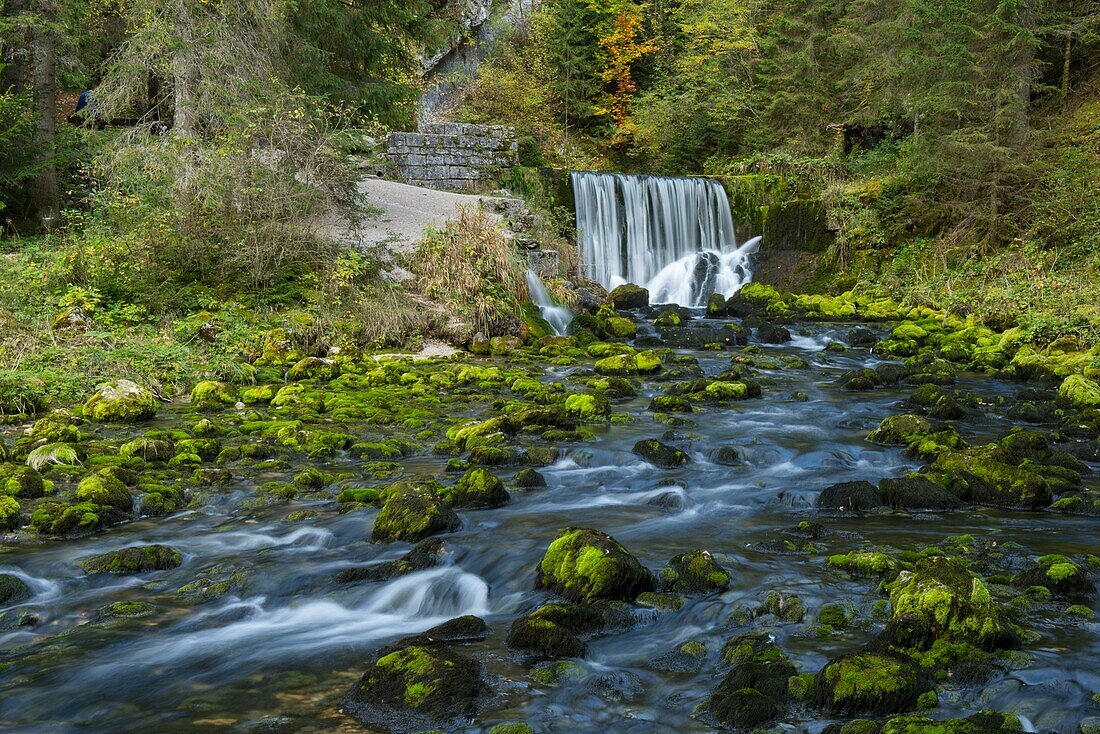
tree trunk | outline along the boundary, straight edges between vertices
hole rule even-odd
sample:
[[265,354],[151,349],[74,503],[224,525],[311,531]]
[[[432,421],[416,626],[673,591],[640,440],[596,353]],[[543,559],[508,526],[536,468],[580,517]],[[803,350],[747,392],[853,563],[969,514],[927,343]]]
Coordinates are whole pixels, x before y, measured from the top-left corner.
[[[1006,141],[1011,148],[1020,148],[1026,140],[1029,127],[1029,115],[1031,86],[1034,70],[1034,47],[1029,43],[1022,43],[1017,39],[1013,62],[1011,83],[1015,85],[1015,99],[1010,104],[1009,128],[1007,132]],[[1022,31],[1029,33],[1034,32],[1034,18],[1030,0],[1024,0],[1020,5],[1015,21]]]
[[178,6],[177,22],[181,43],[173,64],[174,117],[173,122],[173,130],[177,136],[187,138],[193,137],[197,133],[196,90],[198,74],[195,46],[193,20],[188,5],[190,0],[177,0]]
[[[0,90],[6,90],[10,89],[17,93],[26,91],[26,82],[29,50],[29,44],[25,43],[20,44],[7,41],[0,45],[0,62],[8,65],[0,73]],[[15,17],[26,12],[26,0],[8,0],[0,5],[0,16],[7,17]]]
[[1065,109],[1067,102],[1070,83],[1071,55],[1071,51],[1073,36],[1073,30],[1066,30],[1063,57],[1063,64],[1060,99],[1061,107]]
[[37,117],[37,143],[39,150],[40,168],[31,185],[31,201],[38,220],[44,228],[49,228],[56,220],[60,202],[57,170],[54,163],[57,128],[56,91],[56,58],[57,36],[54,24],[55,16],[53,0],[39,0],[37,7],[39,18],[33,33],[32,66],[34,106]]

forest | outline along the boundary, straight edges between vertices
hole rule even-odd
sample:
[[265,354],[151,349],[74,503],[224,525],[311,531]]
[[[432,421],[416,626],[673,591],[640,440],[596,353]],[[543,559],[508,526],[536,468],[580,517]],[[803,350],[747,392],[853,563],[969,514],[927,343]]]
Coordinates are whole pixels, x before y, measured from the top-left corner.
[[0,731],[466,734],[713,732],[844,734],[1100,734],[1100,548],[1100,0],[0,0]]

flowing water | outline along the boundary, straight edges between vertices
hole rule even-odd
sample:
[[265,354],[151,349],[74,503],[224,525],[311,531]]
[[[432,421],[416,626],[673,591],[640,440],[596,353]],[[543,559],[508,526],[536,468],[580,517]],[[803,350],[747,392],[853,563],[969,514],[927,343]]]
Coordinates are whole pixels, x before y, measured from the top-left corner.
[[629,281],[649,288],[652,303],[675,303],[691,307],[705,306],[708,297],[715,292],[730,296],[749,280],[748,259],[760,242],[756,238],[741,247],[737,245],[728,198],[722,184],[714,179],[666,177],[607,173],[575,172],[572,176],[576,213],[578,246],[589,277],[610,289]]
[[551,327],[555,335],[565,335],[574,315],[568,308],[556,304],[548,292],[544,284],[536,272],[528,269],[525,276],[527,285],[531,300],[539,309],[542,317]]
[[[1082,517],[979,509],[949,513],[820,517],[811,506],[818,489],[837,482],[900,475],[917,467],[900,450],[870,444],[863,436],[914,389],[901,386],[857,395],[835,387],[840,372],[878,362],[867,350],[823,351],[852,326],[798,326],[796,340],[783,346],[762,345],[769,355],[803,357],[810,368],[764,371],[765,397],[691,415],[694,425],[674,431],[694,462],[673,470],[657,470],[631,454],[633,442],[666,432],[645,408],[661,385],[648,382],[637,398],[617,403],[614,410],[636,420],[597,426],[594,440],[565,446],[561,460],[544,470],[548,488],[513,492],[513,501],[501,509],[462,512],[463,529],[445,536],[448,564],[385,582],[337,585],[332,576],[343,568],[397,558],[408,545],[368,543],[374,509],[340,513],[329,499],[260,506],[248,502],[266,476],[243,476],[203,493],[193,508],[170,517],[127,524],[94,536],[68,541],[31,540],[3,546],[0,568],[28,581],[35,596],[5,611],[36,616],[39,623],[0,632],[0,730],[29,732],[368,731],[340,712],[340,700],[379,646],[464,613],[485,617],[493,633],[471,649],[485,664],[496,694],[472,733],[504,720],[523,720],[546,732],[708,732],[690,713],[721,678],[715,656],[726,638],[753,627],[730,617],[741,605],[759,605],[769,589],[798,593],[809,610],[806,624],[754,623],[772,634],[801,671],[817,671],[831,656],[861,648],[881,629],[872,624],[821,638],[813,633],[812,615],[825,602],[850,601],[866,618],[877,595],[873,582],[856,580],[825,566],[825,556],[871,543],[902,549],[920,548],[957,533],[1021,544],[1031,554],[1097,552],[1095,520]],[[512,621],[551,597],[533,590],[535,566],[560,527],[579,524],[609,532],[655,571],[675,554],[706,547],[734,576],[729,592],[691,599],[677,612],[638,610],[636,627],[591,641],[581,673],[557,688],[537,684],[502,644]],[[1100,688],[1100,628],[1039,618],[1027,620],[1040,634],[1018,667],[979,686],[945,690],[937,716],[991,708],[1025,715],[1037,730],[1070,734],[1089,710],[1088,697]],[[131,577],[85,576],[73,563],[82,556],[140,542],[163,542],[184,552],[178,569]],[[1012,425],[994,399],[1014,397],[1023,386],[970,376],[958,384],[989,399],[982,412],[958,424],[973,442],[998,438]],[[830,531],[819,555],[781,555],[760,546],[803,520],[822,520]],[[661,663],[687,640],[703,641],[711,657],[698,671]],[[151,615],[103,620],[100,610],[111,602],[151,602]],[[790,730],[818,732],[829,720],[796,705],[786,719]],[[446,459],[424,454],[400,460],[410,471],[442,473]],[[712,375],[730,366],[728,353],[687,351]],[[577,367],[537,367],[546,383],[564,382]],[[744,461],[735,467],[714,463],[714,451],[733,445]],[[323,468],[358,473],[363,461],[340,457]],[[298,523],[285,520],[290,510],[317,509],[318,515]],[[806,403],[783,399],[796,389],[808,393]]]

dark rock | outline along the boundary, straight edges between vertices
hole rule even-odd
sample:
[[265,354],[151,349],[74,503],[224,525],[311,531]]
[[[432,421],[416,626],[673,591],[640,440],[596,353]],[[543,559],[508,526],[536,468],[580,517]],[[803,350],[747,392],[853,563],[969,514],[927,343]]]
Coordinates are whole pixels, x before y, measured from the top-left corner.
[[923,477],[903,477],[901,478],[886,478],[879,482],[879,494],[887,506],[897,509],[951,510],[963,506],[962,501],[938,485]]
[[816,678],[812,702],[835,716],[878,715],[917,710],[920,696],[933,690],[924,672],[907,656],[866,651],[841,656],[830,661]]
[[873,389],[881,384],[881,380],[875,371],[867,368],[862,368],[843,373],[838,379],[839,385],[844,389],[854,391],[868,391]]
[[884,363],[876,366],[874,372],[878,383],[884,385],[895,385],[907,378],[909,374],[909,370],[902,365],[891,363]]
[[481,664],[472,658],[435,646],[409,646],[382,656],[372,664],[346,698],[345,703],[349,711],[365,724],[398,734],[436,729],[450,730],[467,725],[478,713],[484,700],[491,692],[484,680]]
[[743,447],[733,446],[722,446],[715,449],[711,458],[714,463],[729,466],[736,466],[745,464],[744,451]]
[[596,603],[592,604],[548,604],[515,621],[510,630],[506,643],[509,648],[537,659],[555,659],[567,657],[583,657],[587,648],[582,637],[602,631],[629,626],[634,619],[628,610],[615,604]]
[[646,439],[637,442],[633,448],[633,453],[659,468],[670,468],[690,462],[690,458],[685,452],[663,443],[655,439]]
[[441,539],[430,538],[419,543],[408,553],[396,560],[383,562],[369,566],[344,569],[335,576],[336,583],[352,583],[362,581],[383,581],[441,565],[447,548]]
[[852,481],[833,485],[821,491],[816,502],[817,507],[824,509],[847,510],[867,510],[883,506],[883,502],[875,486],[866,481]]
[[771,324],[765,324],[760,326],[756,330],[756,336],[759,341],[772,344],[777,344],[789,342],[792,338],[789,329]]
[[32,589],[20,578],[11,574],[0,574],[0,605],[18,602],[31,597],[33,593]]
[[868,329],[861,327],[857,327],[848,332],[846,336],[846,343],[852,347],[872,347],[878,342],[878,338],[874,332]]
[[457,530],[461,525],[460,519],[428,486],[401,486],[388,497],[375,519],[371,538],[376,542],[390,542],[400,540],[415,542],[435,534]]
[[536,489],[546,487],[547,483],[543,475],[533,468],[528,467],[520,470],[515,476],[514,481],[517,487],[524,489]]
[[490,631],[486,621],[474,615],[465,615],[444,622],[422,633],[404,638],[396,643],[386,646],[377,653],[381,657],[410,646],[418,646],[425,647],[447,643],[470,642],[482,640],[488,637]]
[[1054,595],[1064,598],[1083,598],[1093,596],[1095,588],[1079,565],[1065,556],[1053,555],[1041,558],[1035,566],[1019,573],[1012,580],[1012,585],[1024,589],[1036,586],[1045,587]]
[[707,302],[706,313],[708,318],[722,318],[726,316],[728,312],[726,304],[726,299],[722,293],[712,293]]
[[748,343],[747,335],[743,331],[726,327],[698,326],[668,326],[661,329],[661,338],[664,345],[677,348],[694,349],[700,349],[710,344],[722,344],[728,346],[734,346],[743,345]]
[[718,593],[728,589],[730,582],[730,574],[719,565],[707,550],[698,550],[673,557],[659,575],[663,588],[678,593],[688,595],[697,594]]

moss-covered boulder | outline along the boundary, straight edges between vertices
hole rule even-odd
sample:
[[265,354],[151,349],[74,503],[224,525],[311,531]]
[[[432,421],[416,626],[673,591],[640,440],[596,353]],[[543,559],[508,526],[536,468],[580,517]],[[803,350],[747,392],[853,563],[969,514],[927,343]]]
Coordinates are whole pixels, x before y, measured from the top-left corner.
[[627,626],[633,621],[630,612],[617,604],[600,602],[592,604],[547,604],[516,620],[511,627],[506,642],[509,648],[530,658],[538,660],[583,657],[587,646],[582,638],[600,631]]
[[191,406],[197,410],[217,410],[236,403],[240,397],[236,388],[229,383],[218,381],[203,381],[196,384],[190,395]]
[[75,492],[75,498],[80,502],[90,502],[99,505],[113,508],[123,513],[131,513],[133,509],[133,498],[129,490],[123,482],[119,480],[115,474],[108,469],[104,469],[88,476],[81,480]]
[[139,437],[123,444],[119,449],[119,454],[124,457],[136,457],[148,462],[168,461],[176,454],[172,443],[166,440],[153,438]]
[[898,561],[885,553],[874,551],[853,551],[845,554],[835,554],[828,557],[827,562],[829,566],[841,569],[857,576],[876,578],[894,578],[902,567]]
[[774,722],[785,710],[789,699],[789,680],[797,674],[797,670],[766,634],[744,634],[729,640],[723,648],[722,657],[732,667],[717,688],[701,706],[701,713],[726,727],[742,731]]
[[636,442],[633,448],[633,453],[657,467],[664,468],[670,468],[682,465],[691,461],[690,456],[685,452],[655,439],[645,439]]
[[654,352],[644,351],[634,353],[618,354],[603,358],[597,361],[594,366],[595,371],[599,374],[607,376],[622,376],[654,374],[660,371],[662,367],[660,359]]
[[166,546],[155,544],[151,545],[134,546],[78,560],[79,567],[89,574],[106,573],[128,575],[175,568],[182,564],[182,553]]
[[1064,404],[1080,410],[1091,408],[1100,408],[1100,383],[1080,375],[1074,374],[1065,378],[1058,389],[1058,400]]
[[663,588],[676,593],[688,595],[698,594],[719,593],[728,589],[731,581],[730,574],[719,565],[707,550],[697,550],[675,556],[669,561],[665,568],[661,570],[659,578]]
[[1012,585],[1024,589],[1041,586],[1049,590],[1052,594],[1064,598],[1081,598],[1093,595],[1096,589],[1080,565],[1066,556],[1055,554],[1041,557],[1035,565],[1015,575],[1012,580]]
[[907,657],[884,652],[865,651],[841,656],[830,661],[817,676],[812,699],[813,703],[831,714],[845,716],[880,715],[913,711],[919,709],[921,696],[933,691],[927,676],[916,663]]
[[616,309],[626,310],[637,309],[643,309],[648,307],[650,294],[646,288],[631,283],[627,283],[618,286],[610,292],[609,297],[612,303]]
[[295,381],[307,379],[332,380],[338,377],[341,373],[341,368],[339,363],[332,359],[313,357],[305,357],[294,364],[288,371],[286,376],[288,380]]
[[28,584],[19,577],[12,574],[4,573],[0,575],[0,605],[12,604],[23,600],[33,596],[33,591]]
[[14,469],[4,478],[4,472],[0,470],[0,478],[4,479],[0,484],[0,493],[23,499],[37,499],[46,495],[47,485],[38,471],[30,466],[22,466]]
[[923,417],[911,414],[886,417],[877,428],[866,437],[870,441],[882,444],[907,446],[929,434],[935,432],[936,428],[932,423]]
[[514,478],[515,485],[519,488],[524,489],[537,489],[546,487],[547,483],[545,477],[538,471],[530,467],[525,467],[517,472]]
[[458,517],[437,494],[436,488],[423,483],[401,484],[387,490],[385,501],[375,520],[371,537],[374,542],[389,542],[398,541],[415,542],[435,534],[457,530],[462,525]]
[[345,703],[350,712],[366,725],[397,734],[437,729],[449,731],[467,724],[477,715],[483,702],[491,692],[483,677],[482,665],[472,658],[438,646],[411,645],[389,653],[377,659],[368,669],[346,698]]
[[438,494],[447,506],[457,508],[468,508],[472,509],[501,507],[509,502],[511,498],[502,481],[486,469],[478,467],[469,469],[453,487],[443,487]]
[[985,650],[1014,646],[1019,642],[1010,626],[1004,621],[986,585],[957,561],[942,555],[919,559],[912,571],[903,571],[888,587],[893,615],[883,635],[894,644],[927,651],[938,640],[969,644]]
[[574,393],[567,397],[564,404],[565,410],[571,415],[582,421],[605,421],[609,418],[611,413],[610,404],[606,397],[600,394]]
[[0,496],[0,531],[12,531],[18,529],[22,524],[22,517],[19,502],[9,495]]
[[883,502],[875,486],[865,481],[851,481],[832,485],[822,490],[818,496],[816,502],[817,508],[842,511],[864,511],[883,506]]
[[160,403],[151,391],[138,385],[132,381],[123,379],[106,383],[98,387],[96,391],[83,406],[84,417],[100,422],[129,424],[149,420],[155,416]]
[[592,529],[570,527],[560,532],[557,538],[551,543],[539,564],[536,575],[536,588],[556,593],[571,601],[587,603],[599,600],[632,601],[642,592],[655,590],[656,584],[653,575],[617,541],[608,535]]

